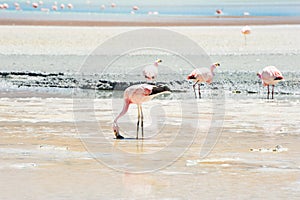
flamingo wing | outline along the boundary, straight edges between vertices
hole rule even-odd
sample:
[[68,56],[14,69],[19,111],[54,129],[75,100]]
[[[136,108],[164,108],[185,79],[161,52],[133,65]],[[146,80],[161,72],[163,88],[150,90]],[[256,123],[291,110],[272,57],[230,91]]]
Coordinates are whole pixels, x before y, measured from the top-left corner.
[[198,82],[205,82],[210,83],[212,80],[212,75],[211,71],[207,68],[200,68],[196,70],[197,74],[197,78]]
[[276,67],[272,66],[268,66],[264,68],[262,72],[261,77],[263,81],[264,85],[273,85],[284,79],[282,74]]
[[147,80],[152,80],[156,78],[158,73],[158,71],[157,67],[153,66],[146,66],[143,70],[143,74]]

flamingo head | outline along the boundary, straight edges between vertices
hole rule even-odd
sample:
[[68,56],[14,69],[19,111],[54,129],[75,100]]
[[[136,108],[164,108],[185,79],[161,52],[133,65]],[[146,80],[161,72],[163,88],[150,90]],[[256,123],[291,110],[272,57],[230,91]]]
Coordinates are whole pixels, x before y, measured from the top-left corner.
[[116,137],[119,135],[119,128],[117,124],[115,123],[113,123],[113,130]]
[[218,67],[221,65],[219,64],[221,63],[217,62],[213,64],[213,66]]
[[260,73],[259,73],[257,73],[257,75],[259,78],[260,80],[262,77]]
[[154,63],[154,66],[158,67],[158,63],[161,63],[163,61],[161,59],[157,59]]
[[159,63],[163,62],[162,61],[161,59],[158,59],[154,62]]
[[213,63],[210,68],[211,70],[212,71],[221,65],[219,64],[221,63],[215,62],[217,63]]

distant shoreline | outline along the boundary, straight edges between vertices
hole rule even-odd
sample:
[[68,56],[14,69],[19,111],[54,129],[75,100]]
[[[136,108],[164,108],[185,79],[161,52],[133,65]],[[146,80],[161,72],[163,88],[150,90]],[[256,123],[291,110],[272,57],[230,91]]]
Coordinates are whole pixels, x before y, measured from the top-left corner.
[[122,19],[121,21],[117,20],[76,20],[70,19],[56,20],[40,19],[42,20],[34,19],[0,19],[0,25],[17,25],[40,26],[219,26],[252,25],[291,25],[300,24],[300,17],[295,17],[261,16],[244,16],[240,17],[232,16],[208,17],[199,17],[195,16],[191,17],[181,16],[183,17],[177,16],[176,17],[170,16],[160,16],[156,18],[142,19],[134,18],[136,19]]

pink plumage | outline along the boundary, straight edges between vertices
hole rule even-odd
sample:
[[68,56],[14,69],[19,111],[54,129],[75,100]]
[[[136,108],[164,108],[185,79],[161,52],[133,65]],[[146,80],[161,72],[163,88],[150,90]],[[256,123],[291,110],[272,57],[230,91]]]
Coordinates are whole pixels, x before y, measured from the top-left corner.
[[198,87],[199,98],[201,98],[200,86],[199,84],[201,83],[205,83],[205,82],[209,84],[212,83],[214,75],[214,71],[220,64],[218,63],[214,63],[214,64],[209,67],[211,68],[198,68],[194,70],[188,75],[187,79],[189,80],[193,80],[195,81],[195,85],[194,83],[193,87],[195,93],[195,97],[197,98],[196,94],[195,89],[196,84],[198,84]]
[[272,85],[272,100],[274,96],[274,86],[281,81],[285,80],[282,74],[276,67],[272,66],[266,66],[262,71],[262,73],[257,73],[257,76],[261,79],[264,86],[268,86],[268,94],[267,98],[269,99],[269,93],[270,93],[269,89],[269,85]]
[[138,85],[134,85],[127,88],[124,92],[124,103],[123,108],[119,115],[115,118],[113,125],[113,130],[117,139],[123,139],[124,137],[120,135],[119,131],[119,127],[117,123],[118,119],[127,113],[130,104],[137,104],[138,108],[138,116],[137,129],[137,133],[136,137],[138,140],[139,124],[141,119],[142,138],[143,136],[143,120],[142,103],[149,101],[155,97],[161,94],[166,93],[170,93],[170,89],[168,87],[164,86],[159,86],[147,84],[140,84]]
[[158,64],[162,62],[163,61],[159,59],[155,61],[153,65],[146,66],[143,70],[143,74],[147,81],[153,81],[157,78],[158,74]]

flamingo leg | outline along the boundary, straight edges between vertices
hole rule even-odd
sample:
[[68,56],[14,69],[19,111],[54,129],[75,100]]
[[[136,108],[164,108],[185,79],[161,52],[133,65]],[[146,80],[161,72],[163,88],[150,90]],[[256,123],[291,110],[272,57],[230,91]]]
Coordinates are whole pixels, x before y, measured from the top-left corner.
[[140,106],[141,120],[141,124],[142,134],[142,138],[144,138],[143,124],[143,115],[142,106]]
[[269,85],[267,86],[268,90],[267,95],[267,99],[269,99],[270,90],[269,89]]
[[201,93],[200,88],[200,84],[198,84],[198,89],[199,99],[201,99]]
[[272,85],[272,99],[274,99],[274,85]]
[[140,118],[141,117],[140,112],[140,105],[138,105],[138,117],[137,128],[136,139],[138,139],[139,128]]
[[194,85],[193,83],[193,89],[194,91],[195,97],[197,100],[196,90],[195,92],[195,87],[198,82],[197,80]]

